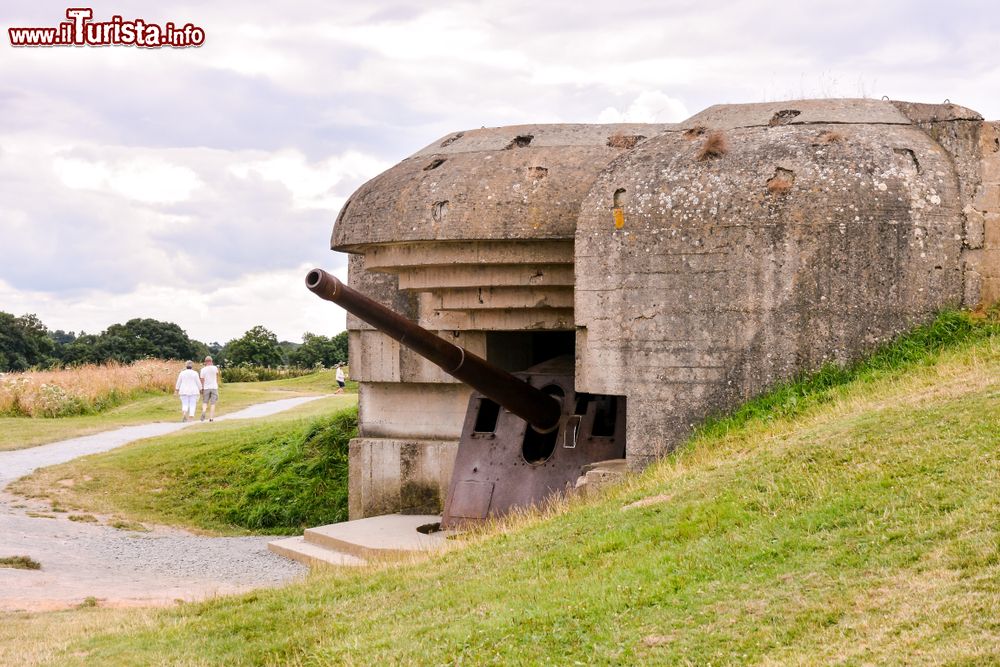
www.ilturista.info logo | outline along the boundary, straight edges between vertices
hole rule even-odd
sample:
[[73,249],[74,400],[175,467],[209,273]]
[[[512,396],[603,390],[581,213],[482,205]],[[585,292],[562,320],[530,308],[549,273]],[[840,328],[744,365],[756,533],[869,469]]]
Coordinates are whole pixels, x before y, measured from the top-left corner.
[[147,22],[142,19],[125,20],[117,14],[107,21],[92,21],[94,11],[90,8],[67,8],[66,15],[69,21],[61,22],[58,27],[10,27],[8,31],[11,45],[17,47],[90,46],[106,46],[119,45],[152,48],[170,47],[175,48],[198,47],[205,42],[205,30],[190,23],[178,27],[172,21],[162,25]]

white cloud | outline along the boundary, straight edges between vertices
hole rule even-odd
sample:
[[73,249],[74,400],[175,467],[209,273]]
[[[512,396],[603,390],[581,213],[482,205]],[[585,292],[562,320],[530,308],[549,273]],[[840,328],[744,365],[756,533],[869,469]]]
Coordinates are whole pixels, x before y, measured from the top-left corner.
[[335,156],[311,164],[299,150],[285,150],[270,155],[262,159],[234,164],[228,168],[232,174],[243,179],[255,177],[282,184],[292,195],[294,206],[298,208],[314,208],[338,211],[346,199],[345,194],[335,194],[335,190],[346,181],[360,181],[371,177],[389,167],[387,163],[356,151],[348,151],[341,155]]
[[627,109],[619,110],[613,107],[608,107],[601,111],[598,117],[598,123],[651,123],[678,122],[687,118],[691,115],[682,101],[655,90],[653,91],[644,91],[637,96]]
[[53,162],[53,169],[63,184],[70,188],[112,192],[135,201],[148,204],[171,204],[189,200],[196,189],[203,185],[194,169],[177,165],[153,156],[125,159],[111,163],[103,161],[92,161],[70,157],[56,157]]

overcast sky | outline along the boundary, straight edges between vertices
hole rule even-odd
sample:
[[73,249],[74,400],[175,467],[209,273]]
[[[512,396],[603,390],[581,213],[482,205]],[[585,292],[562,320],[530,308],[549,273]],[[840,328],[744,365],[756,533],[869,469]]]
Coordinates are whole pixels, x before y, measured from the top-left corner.
[[3,0],[0,17],[0,311],[38,314],[50,328],[93,332],[137,316],[175,321],[197,339],[224,342],[261,323],[286,340],[300,340],[304,331],[332,335],[343,329],[343,314],[305,291],[302,276],[314,264],[346,274],[346,258],[329,250],[331,227],[341,205],[359,184],[446,133],[481,126],[545,122],[678,121],[713,103],[839,96],[956,102],[1000,119],[1000,13],[993,2],[763,1],[550,2],[537,0],[487,3],[306,0],[295,2],[102,2],[92,5],[97,21],[118,14],[151,22],[199,25],[207,36],[202,48],[150,50],[131,47],[11,48],[7,27],[58,25],[68,5],[41,0]]

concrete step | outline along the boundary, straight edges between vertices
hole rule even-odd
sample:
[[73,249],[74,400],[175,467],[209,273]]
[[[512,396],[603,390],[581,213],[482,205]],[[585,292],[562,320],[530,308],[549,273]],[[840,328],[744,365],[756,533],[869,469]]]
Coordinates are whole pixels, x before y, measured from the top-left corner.
[[322,565],[343,566],[358,566],[366,564],[365,560],[349,554],[336,551],[307,542],[302,535],[270,542],[267,548],[274,553],[310,566]]
[[440,522],[441,517],[434,515],[409,515],[391,514],[306,529],[304,536],[305,543],[325,548],[365,560],[398,560],[407,558],[419,553],[433,551],[445,546],[448,532],[425,533],[418,532],[417,527]]

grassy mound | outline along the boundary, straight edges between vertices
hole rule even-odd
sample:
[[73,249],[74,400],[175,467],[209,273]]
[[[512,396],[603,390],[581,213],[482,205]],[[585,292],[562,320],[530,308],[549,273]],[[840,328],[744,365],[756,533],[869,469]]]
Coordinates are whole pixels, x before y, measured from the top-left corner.
[[55,664],[889,664],[994,664],[1000,661],[1000,341],[995,326],[969,324],[967,331],[946,342],[921,344],[895,362],[855,368],[842,381],[802,380],[767,398],[772,408],[746,411],[708,426],[683,448],[630,483],[590,502],[572,501],[553,511],[514,518],[440,557],[418,565],[321,574],[298,586],[130,616],[110,610],[88,610],[52,617],[13,617],[0,628],[0,644],[21,636],[40,643],[39,661]]
[[61,508],[112,515],[132,521],[177,525],[224,533],[245,532],[291,534],[310,526],[347,519],[347,464],[348,442],[357,432],[357,409],[352,395],[319,400],[262,423],[233,421],[195,427],[177,434],[145,440],[117,450],[47,468],[15,483],[11,490],[24,495],[47,498]]

